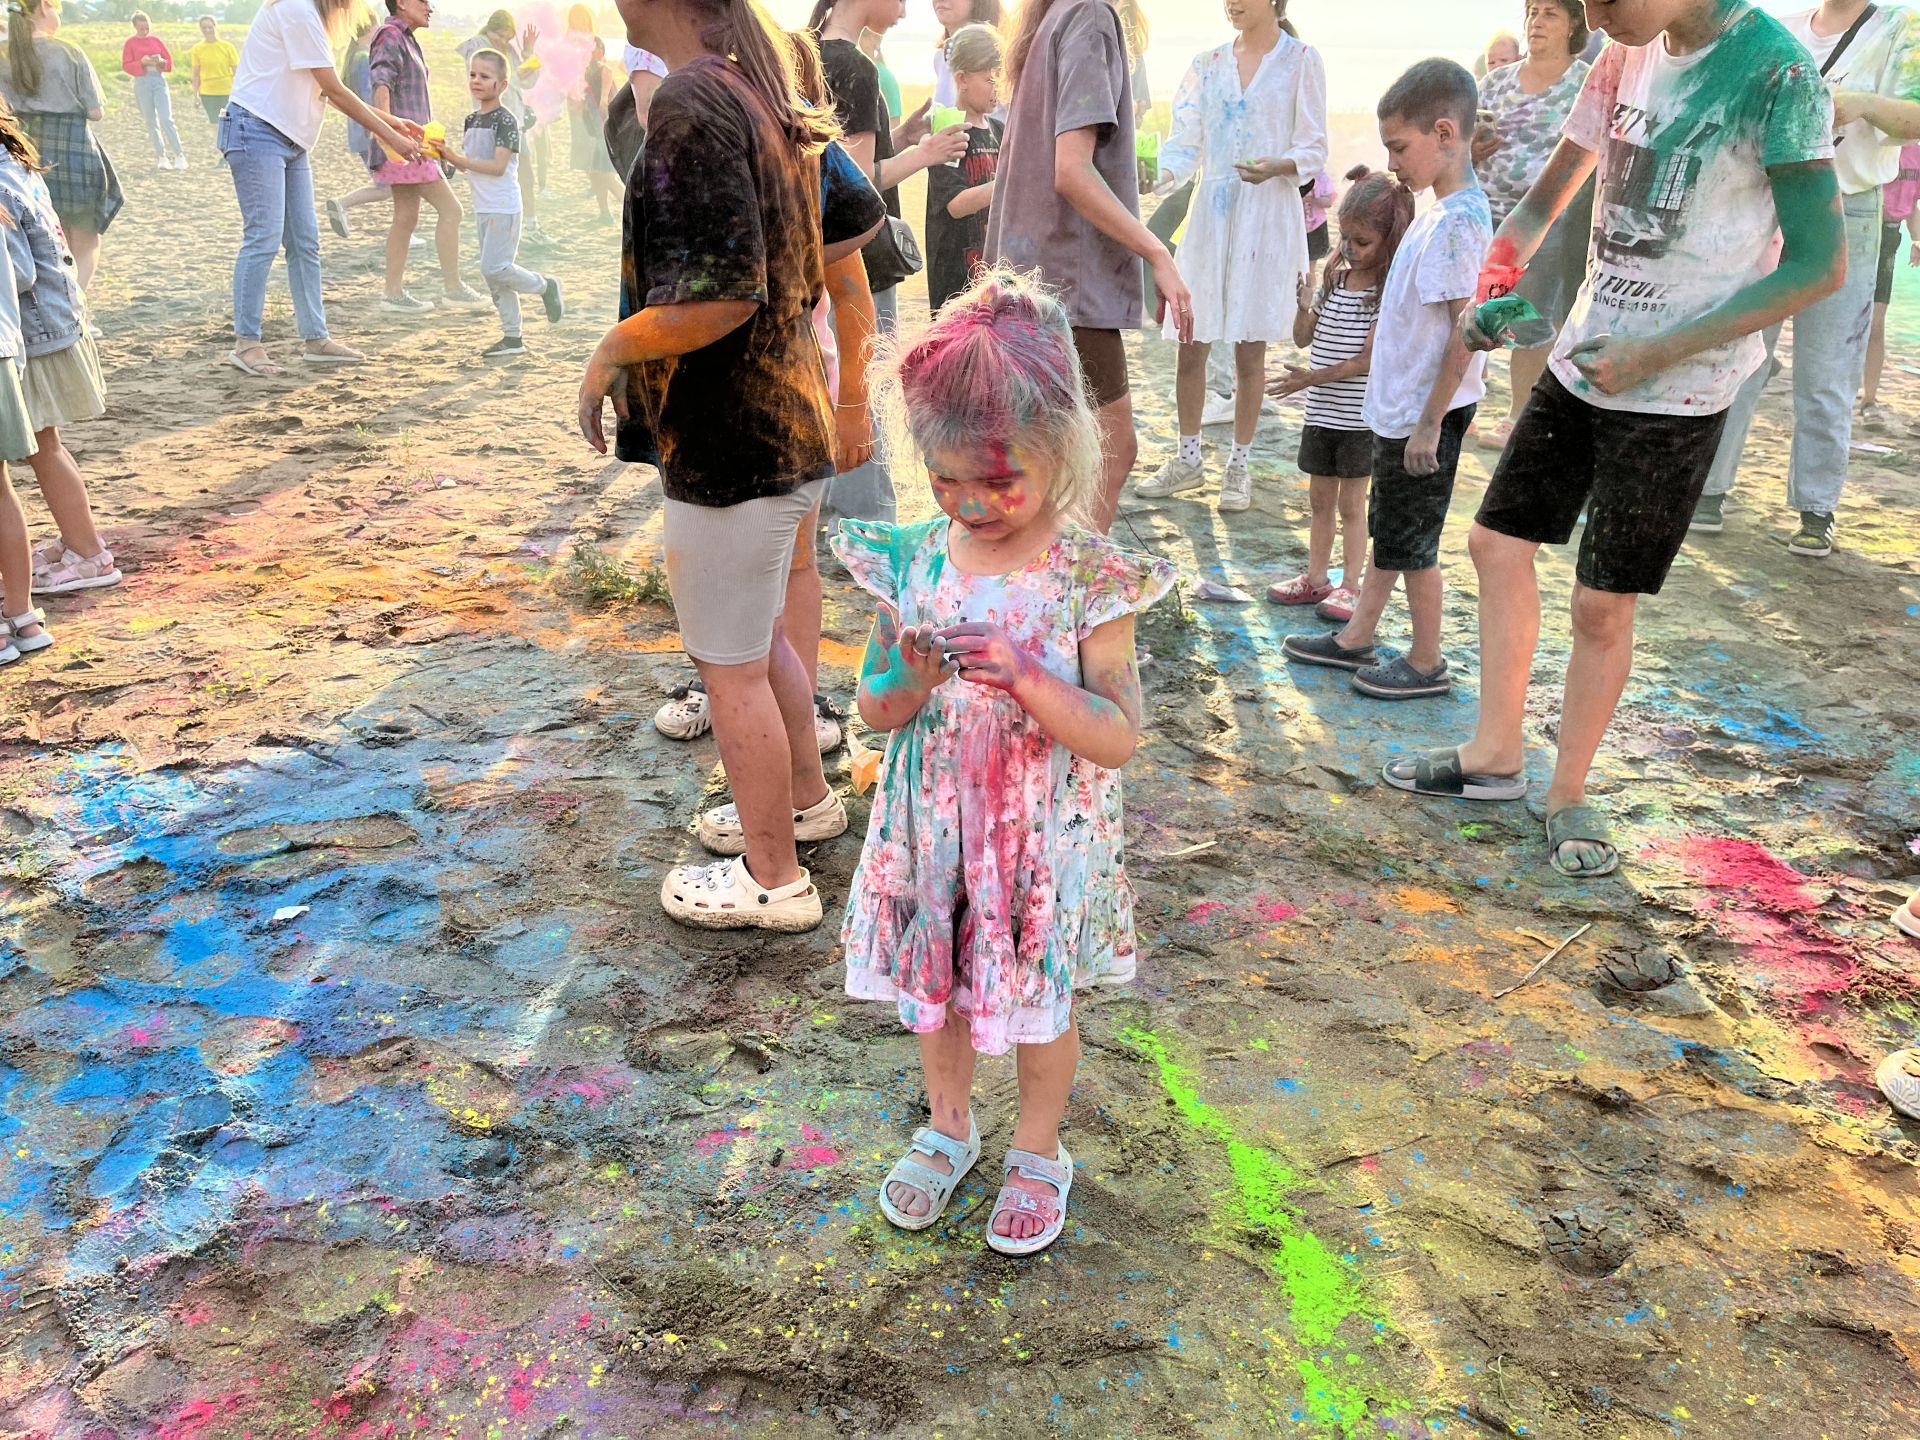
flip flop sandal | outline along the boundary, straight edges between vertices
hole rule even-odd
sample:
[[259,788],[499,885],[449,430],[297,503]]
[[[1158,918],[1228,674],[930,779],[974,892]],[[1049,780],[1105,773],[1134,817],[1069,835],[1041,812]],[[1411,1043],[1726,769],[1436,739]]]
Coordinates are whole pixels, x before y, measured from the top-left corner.
[[1329,581],[1316,585],[1303,573],[1283,582],[1278,582],[1268,587],[1266,594],[1269,602],[1280,606],[1316,605],[1333,593],[1335,587]]
[[1914,899],[1910,899],[1894,911],[1891,918],[1894,925],[1909,937],[1920,940],[1920,911],[1915,910]]
[[284,377],[288,372],[281,366],[269,359],[253,362],[248,361],[239,349],[230,351],[226,358],[228,363],[235,368],[251,376],[266,378]]
[[[927,1126],[915,1132],[905,1155],[894,1164],[879,1189],[879,1204],[884,1215],[895,1227],[912,1232],[930,1228],[940,1219],[952,1194],[977,1162],[982,1147],[976,1124],[970,1115],[968,1140],[963,1144]],[[919,1190],[931,1201],[926,1215],[912,1216],[897,1208],[888,1197],[888,1185],[899,1182]],[[953,1169],[946,1175],[914,1158],[916,1154],[944,1156]]]
[[1906,1049],[1887,1056],[1875,1071],[1875,1083],[1893,1108],[1908,1118],[1920,1120],[1920,1051]]
[[[1548,815],[1545,819],[1550,863],[1557,872],[1570,879],[1592,879],[1611,874],[1618,866],[1619,854],[1611,838],[1611,829],[1606,817],[1592,805],[1580,804],[1565,807]],[[1570,841],[1582,841],[1606,846],[1611,853],[1602,867],[1588,870],[1568,869],[1559,858],[1559,846]]]
[[[987,1227],[986,1244],[999,1254],[1015,1257],[1030,1255],[1046,1248],[1058,1239],[1064,1228],[1066,1203],[1072,1184],[1072,1159],[1062,1144],[1055,1160],[1021,1149],[1009,1149],[1003,1173],[1046,1183],[1055,1189],[1058,1198],[1051,1200],[1003,1183]],[[1046,1220],[1045,1228],[1031,1237],[1017,1240],[994,1231],[993,1222],[1003,1213],[1036,1215]]]
[[1421,795],[1459,798],[1476,801],[1508,801],[1523,798],[1529,788],[1525,772],[1507,775],[1464,771],[1457,747],[1432,750],[1420,757],[1402,757],[1388,762],[1382,769],[1383,779],[1392,787]]
[[1325,632],[1320,634],[1291,634],[1284,638],[1282,649],[1287,658],[1303,663],[1354,671],[1377,663],[1377,652],[1372,645],[1350,649],[1337,644],[1336,632]]

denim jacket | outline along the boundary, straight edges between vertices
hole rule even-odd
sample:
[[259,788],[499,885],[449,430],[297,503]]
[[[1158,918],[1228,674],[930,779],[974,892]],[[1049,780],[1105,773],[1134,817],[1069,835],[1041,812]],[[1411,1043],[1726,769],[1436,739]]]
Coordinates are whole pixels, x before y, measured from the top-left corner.
[[10,290],[17,292],[17,338],[24,346],[24,355],[38,357],[70,348],[80,340],[87,318],[75,269],[43,179],[5,151],[0,151],[0,207],[4,207],[14,224],[5,227],[5,240],[13,273]]
[[9,360],[18,368],[24,368],[25,349],[22,335],[18,293],[15,287],[11,255],[12,245],[0,245],[0,356]]

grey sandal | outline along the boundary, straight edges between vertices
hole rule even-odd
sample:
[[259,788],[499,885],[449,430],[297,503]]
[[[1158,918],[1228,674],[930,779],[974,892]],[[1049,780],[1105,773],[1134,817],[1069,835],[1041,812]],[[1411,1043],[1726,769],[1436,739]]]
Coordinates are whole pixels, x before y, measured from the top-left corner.
[[1287,658],[1298,662],[1353,671],[1377,663],[1377,653],[1373,645],[1348,649],[1337,643],[1337,632],[1323,632],[1318,634],[1290,634],[1284,638],[1282,649]]
[[1369,666],[1356,670],[1351,683],[1356,691],[1380,699],[1399,700],[1440,696],[1450,692],[1451,682],[1446,661],[1442,659],[1432,672],[1421,672],[1403,656],[1383,665]]
[[[910,1231],[926,1230],[939,1220],[953,1192],[977,1162],[981,1146],[976,1124],[970,1114],[968,1140],[964,1145],[928,1126],[915,1131],[906,1154],[891,1168],[879,1191],[880,1208],[888,1220],[898,1228]],[[929,1213],[919,1216],[909,1215],[894,1205],[887,1194],[889,1184],[898,1182],[919,1190],[929,1198]],[[944,1155],[953,1169],[946,1175],[915,1158],[916,1154],[928,1157]]]
[[1483,801],[1508,801],[1523,798],[1529,788],[1525,772],[1503,775],[1464,771],[1458,746],[1431,751],[1419,757],[1402,757],[1388,762],[1382,769],[1382,777],[1390,786],[1421,795]]
[[[1549,814],[1545,819],[1550,863],[1557,872],[1571,879],[1598,878],[1612,873],[1619,864],[1619,852],[1612,839],[1610,826],[1605,816],[1592,805],[1578,804],[1564,807]],[[1571,869],[1562,864],[1559,855],[1560,846],[1569,842],[1582,842],[1606,846],[1609,853],[1605,863],[1597,869]]]

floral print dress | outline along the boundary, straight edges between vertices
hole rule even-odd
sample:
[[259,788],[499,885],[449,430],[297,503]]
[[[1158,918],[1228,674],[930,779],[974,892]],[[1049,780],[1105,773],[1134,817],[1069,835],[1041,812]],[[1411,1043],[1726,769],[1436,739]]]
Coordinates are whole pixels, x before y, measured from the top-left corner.
[[[952,677],[935,689],[915,719],[890,737],[842,934],[850,996],[896,1002],[904,1026],[918,1034],[942,1027],[948,1005],[967,1017],[975,1050],[999,1055],[1015,1044],[1046,1043],[1066,1033],[1074,990],[1095,984],[1131,982],[1136,966],[1131,890],[1124,871],[1121,778],[1056,744],[1022,706],[1004,692]],[[1154,604],[1173,584],[1173,568],[1073,526],[1028,565],[1003,576],[964,575],[947,557],[948,519],[913,525],[845,521],[832,546],[856,581],[897,613],[901,626],[992,622],[1053,675],[1080,684],[1079,644],[1095,627]]]

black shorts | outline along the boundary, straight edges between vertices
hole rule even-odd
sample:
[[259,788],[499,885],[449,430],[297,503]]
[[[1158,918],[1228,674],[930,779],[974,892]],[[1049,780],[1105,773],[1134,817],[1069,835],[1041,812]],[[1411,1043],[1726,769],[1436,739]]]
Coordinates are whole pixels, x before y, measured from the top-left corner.
[[1540,544],[1566,544],[1584,507],[1589,515],[1578,554],[1575,578],[1587,589],[1609,593],[1658,594],[1683,541],[1713,463],[1726,422],[1726,411],[1710,415],[1672,415],[1602,409],[1572,395],[1549,370],[1534,387],[1481,503],[1476,522],[1495,532]]
[[1337,430],[1309,423],[1303,427],[1297,462],[1300,471],[1309,476],[1349,479],[1367,478],[1371,475],[1374,437],[1369,430]]
[[1874,298],[1876,304],[1887,304],[1891,302],[1902,238],[1902,226],[1900,222],[1883,224]]
[[1130,394],[1128,368],[1123,338],[1119,329],[1096,329],[1074,326],[1072,333],[1083,376],[1096,409],[1102,409]]
[[1472,421],[1477,407],[1471,404],[1452,410],[1443,418],[1435,472],[1424,476],[1410,475],[1403,466],[1407,440],[1374,436],[1368,514],[1368,533],[1373,543],[1373,566],[1386,571],[1418,571],[1437,566],[1440,542],[1452,496],[1456,470],[1466,430]]
[[1318,227],[1307,232],[1308,254],[1310,262],[1315,263],[1325,258],[1330,252],[1330,225],[1324,220]]

